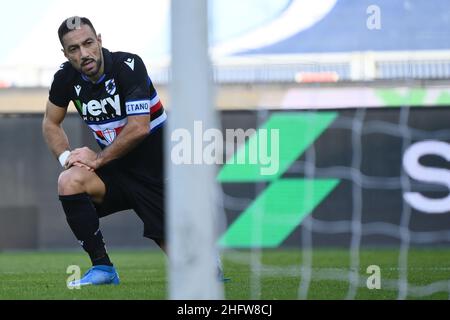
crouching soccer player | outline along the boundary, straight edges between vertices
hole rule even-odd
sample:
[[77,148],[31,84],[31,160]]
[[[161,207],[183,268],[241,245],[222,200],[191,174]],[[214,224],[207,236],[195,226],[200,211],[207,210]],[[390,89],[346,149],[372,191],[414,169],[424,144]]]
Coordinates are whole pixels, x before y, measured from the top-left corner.
[[[88,18],[72,17],[64,21],[59,28],[58,33],[64,55],[68,60],[55,75],[50,90],[43,123],[43,135],[51,151],[59,160],[64,169],[58,180],[58,192],[69,226],[85,251],[89,254],[93,266],[80,280],[70,283],[71,286],[109,284],[119,284],[119,277],[108,255],[99,225],[99,218],[127,209],[133,209],[144,224],[144,236],[153,240],[165,251],[164,233],[163,125],[167,117],[157,93],[148,75],[144,64],[140,57],[134,54],[122,52],[111,52],[102,47],[102,39],[96,32]],[[98,154],[87,147],[71,150],[68,139],[61,125],[65,117],[70,100],[74,103],[79,114],[92,131],[102,150]]]

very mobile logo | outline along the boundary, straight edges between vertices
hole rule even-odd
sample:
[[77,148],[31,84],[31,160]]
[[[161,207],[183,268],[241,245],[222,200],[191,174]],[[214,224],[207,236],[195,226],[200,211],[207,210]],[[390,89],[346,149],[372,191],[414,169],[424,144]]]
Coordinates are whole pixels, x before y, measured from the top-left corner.
[[[77,108],[82,115],[84,120],[91,121],[102,121],[114,118],[117,116],[121,116],[121,107],[120,98],[118,94],[113,97],[109,97],[104,99],[98,100],[92,100],[87,103],[83,103],[79,100],[76,100],[75,103]],[[111,107],[114,111],[112,113]]]

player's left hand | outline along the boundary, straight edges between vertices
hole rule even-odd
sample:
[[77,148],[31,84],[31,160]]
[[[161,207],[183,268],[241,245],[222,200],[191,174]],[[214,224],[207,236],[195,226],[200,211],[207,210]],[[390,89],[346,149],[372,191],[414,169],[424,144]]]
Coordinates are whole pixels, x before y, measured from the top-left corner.
[[93,171],[98,168],[97,153],[87,147],[82,147],[84,148],[80,148],[73,150],[69,156],[66,161],[65,168],[69,168],[74,165],[81,164],[86,166],[92,170],[89,171]]

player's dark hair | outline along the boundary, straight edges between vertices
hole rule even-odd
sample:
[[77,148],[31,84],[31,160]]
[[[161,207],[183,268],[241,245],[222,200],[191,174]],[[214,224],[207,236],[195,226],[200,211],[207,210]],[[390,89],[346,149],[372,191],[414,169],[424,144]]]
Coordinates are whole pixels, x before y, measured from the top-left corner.
[[63,21],[58,30],[58,35],[62,46],[64,47],[63,40],[64,35],[76,29],[80,29],[82,25],[87,25],[91,28],[95,35],[97,35],[96,31],[93,25],[89,19],[85,17],[74,16],[66,19]]

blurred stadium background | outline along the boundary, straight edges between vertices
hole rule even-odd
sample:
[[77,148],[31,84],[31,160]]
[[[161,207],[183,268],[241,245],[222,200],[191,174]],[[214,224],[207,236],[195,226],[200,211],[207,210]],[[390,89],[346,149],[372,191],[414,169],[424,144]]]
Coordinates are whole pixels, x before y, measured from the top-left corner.
[[[303,249],[303,262],[312,260],[306,250],[316,246],[350,248],[350,268],[360,268],[358,252],[361,246],[399,249],[398,270],[408,267],[408,250],[412,247],[438,247],[447,250],[450,243],[450,214],[448,181],[450,130],[450,3],[446,0],[211,0],[211,50],[216,88],[216,104],[221,116],[222,129],[279,128],[290,134],[281,135],[281,147],[290,159],[279,175],[263,179],[250,171],[244,178],[231,166],[224,165],[220,172],[228,227],[221,238],[221,245],[229,250],[238,249],[294,248]],[[3,9],[0,17],[0,250],[39,250],[79,248],[68,227],[56,194],[56,180],[61,168],[48,152],[41,135],[41,122],[52,76],[64,60],[57,37],[56,30],[63,18],[76,14],[88,16],[102,35],[104,46],[109,49],[135,52],[142,57],[165,104],[170,105],[168,90],[170,69],[169,0],[149,1],[129,0],[125,3],[79,0],[76,10],[66,1],[44,0],[34,3],[22,0],[12,2],[0,0]],[[109,247],[147,248],[153,245],[140,237],[142,226],[134,213],[112,215],[101,222]],[[93,139],[71,105],[71,113],[64,124],[74,147],[87,145],[95,148]],[[404,155],[411,147],[422,141],[448,143],[431,145],[443,149],[426,151],[419,160],[422,166],[434,169],[429,180],[411,163],[404,162]],[[423,288],[422,292],[450,291],[450,265],[448,259],[438,266],[444,275],[434,287]],[[264,274],[261,263],[251,259],[257,275],[253,277],[251,297],[258,298],[258,282]],[[427,199],[425,207],[404,199],[405,193],[418,192]],[[310,277],[308,263],[301,271],[302,279]],[[290,215],[289,224],[276,216],[279,212]],[[358,280],[351,273],[342,275],[355,285]],[[299,298],[308,287],[306,281],[299,285]],[[400,285],[407,283],[407,273],[399,273]],[[276,233],[267,220],[280,224]],[[264,214],[259,216],[255,206],[263,207]],[[256,217],[258,229],[250,222]],[[255,241],[254,233],[264,234]],[[355,297],[350,288],[347,297]]]

